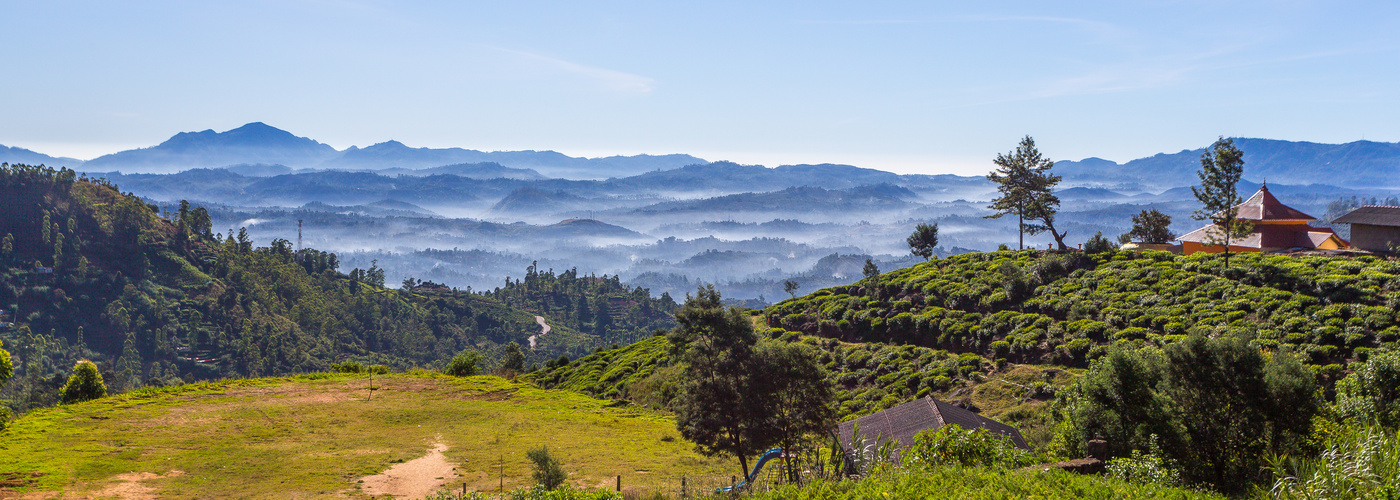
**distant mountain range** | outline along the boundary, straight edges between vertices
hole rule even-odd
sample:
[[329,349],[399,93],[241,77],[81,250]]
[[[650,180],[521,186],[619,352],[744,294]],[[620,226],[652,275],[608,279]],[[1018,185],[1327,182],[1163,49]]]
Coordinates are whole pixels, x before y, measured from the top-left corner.
[[620,156],[597,158],[572,157],[553,151],[509,151],[487,152],[457,148],[412,148],[393,140],[363,148],[351,147],[343,150],[255,121],[225,132],[205,131],[179,133],[157,146],[116,152],[86,161],[53,157],[25,149],[0,146],[0,161],[68,167],[89,172],[172,173],[193,169],[253,165],[281,166],[291,170],[309,169],[326,170],[416,170],[453,165],[491,163],[517,170],[535,171],[535,175],[571,179],[601,179],[626,176],[708,162],[703,159],[684,154]]
[[[1279,184],[1324,184],[1344,187],[1374,189],[1400,189],[1400,143],[1357,141],[1344,144],[1326,144],[1265,139],[1239,138],[1234,142],[1245,154],[1245,179],[1258,183],[1267,182]],[[1159,192],[1166,188],[1198,184],[1197,172],[1200,168],[1200,158],[1206,148],[1202,148],[1136,159],[1122,164],[1098,158],[1056,162],[1055,171],[1064,178],[1067,184],[1108,187],[1116,190]]]
[[[806,186],[840,189],[883,183],[925,188],[930,192],[952,182],[960,191],[970,178],[953,176],[902,176],[883,171],[832,164],[780,166],[776,168],[720,162],[713,163],[685,154],[579,158],[552,151],[507,151],[487,152],[458,148],[414,148],[392,140],[362,148],[352,146],[344,150],[258,122],[225,131],[182,132],[155,146],[112,153],[87,161],[54,157],[22,148],[0,146],[0,161],[70,167],[86,172],[173,173],[198,168],[227,168],[244,177],[266,177],[310,170],[371,171],[387,175],[453,175],[477,179],[500,178],[520,180],[563,179],[586,180],[618,179],[614,186],[684,186],[687,190],[710,189],[714,194],[753,191],[754,184],[777,189]],[[1359,141],[1343,144],[1327,144],[1238,137],[1236,144],[1245,152],[1246,180],[1298,185],[1321,184],[1364,189],[1400,189],[1400,143]],[[1196,184],[1201,149],[1159,154],[1122,163],[1096,158],[1056,162],[1056,172],[1064,177],[1066,187],[1104,188],[1128,193],[1159,192],[1170,188]]]

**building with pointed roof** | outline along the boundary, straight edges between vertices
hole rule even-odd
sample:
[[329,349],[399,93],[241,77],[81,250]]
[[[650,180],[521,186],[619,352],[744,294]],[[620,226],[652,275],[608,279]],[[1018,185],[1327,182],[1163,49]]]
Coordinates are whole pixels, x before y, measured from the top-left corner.
[[873,444],[878,440],[895,442],[901,451],[914,444],[914,437],[920,432],[926,430],[936,430],[948,424],[954,424],[966,429],[983,429],[1004,436],[1015,446],[1022,449],[1030,449],[1021,433],[1015,428],[1000,422],[984,417],[966,409],[929,397],[924,397],[869,415],[841,423],[837,429],[843,446],[849,446],[856,438],[855,432],[858,428],[861,436],[867,443]]
[[[1251,252],[1264,252],[1293,249],[1350,249],[1350,243],[1336,235],[1330,228],[1311,227],[1307,223],[1317,219],[1283,204],[1268,191],[1267,185],[1263,185],[1254,195],[1236,207],[1238,217],[1253,223],[1253,230],[1248,236],[1230,241],[1230,251],[1238,253]],[[1176,238],[1182,242],[1182,254],[1187,255],[1199,252],[1219,253],[1224,250],[1223,246],[1209,243],[1223,232],[1217,225],[1211,224]]]
[[1355,249],[1377,252],[1387,252],[1392,251],[1392,245],[1400,246],[1400,206],[1367,205],[1358,208],[1334,220],[1333,224],[1350,224],[1351,232],[1351,243]]

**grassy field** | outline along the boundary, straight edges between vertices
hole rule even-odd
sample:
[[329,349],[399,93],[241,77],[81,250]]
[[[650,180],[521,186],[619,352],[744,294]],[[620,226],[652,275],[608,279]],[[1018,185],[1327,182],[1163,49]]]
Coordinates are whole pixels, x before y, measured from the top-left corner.
[[22,417],[0,436],[0,472],[23,472],[32,485],[0,491],[0,497],[104,497],[137,498],[146,493],[169,497],[275,497],[279,498],[364,497],[358,479],[423,455],[436,443],[447,444],[446,459],[457,464],[458,479],[447,482],[448,488],[491,491],[498,487],[502,470],[506,489],[532,484],[524,451],[545,444],[561,458],[571,483],[582,486],[613,486],[616,475],[623,475],[624,486],[642,491],[669,487],[682,475],[728,475],[731,463],[699,457],[678,434],[671,419],[632,407],[610,408],[606,402],[566,391],[544,390],[494,377],[450,378],[429,373],[376,376],[372,398],[367,376],[318,374],[287,378],[237,380],[133,393],[90,402],[35,411]]

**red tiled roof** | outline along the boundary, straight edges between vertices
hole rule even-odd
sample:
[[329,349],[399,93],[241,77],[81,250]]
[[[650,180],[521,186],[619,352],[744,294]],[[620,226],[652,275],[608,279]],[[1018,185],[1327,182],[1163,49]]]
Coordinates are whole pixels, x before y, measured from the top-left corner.
[[1252,220],[1301,220],[1306,221],[1317,220],[1313,217],[1283,204],[1269,192],[1265,184],[1251,197],[1235,207],[1238,211],[1238,216],[1243,219]]
[[[1300,224],[1291,225],[1257,225],[1249,236],[1229,242],[1232,247],[1255,248],[1315,248],[1333,236],[1345,243],[1341,238],[1336,236],[1332,229],[1313,227]],[[1178,237],[1179,241],[1206,244],[1211,235],[1219,235],[1220,231],[1216,225],[1209,225]]]

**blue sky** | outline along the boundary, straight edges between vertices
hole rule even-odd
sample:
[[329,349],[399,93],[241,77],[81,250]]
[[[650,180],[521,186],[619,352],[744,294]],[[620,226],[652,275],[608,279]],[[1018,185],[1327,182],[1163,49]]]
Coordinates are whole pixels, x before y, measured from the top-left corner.
[[984,173],[993,157],[1030,133],[1053,160],[1099,156],[1118,161],[1207,145],[1219,135],[1327,142],[1400,141],[1400,5],[1393,2],[1228,1],[1082,2],[399,2],[308,0],[217,2],[37,2],[0,0],[0,68],[0,144],[85,159],[126,148],[153,145],[180,131],[232,128],[256,120],[342,148],[397,139],[411,146],[460,147],[487,150],[548,149],[584,156],[671,152],[768,165],[833,161],[906,173]]

